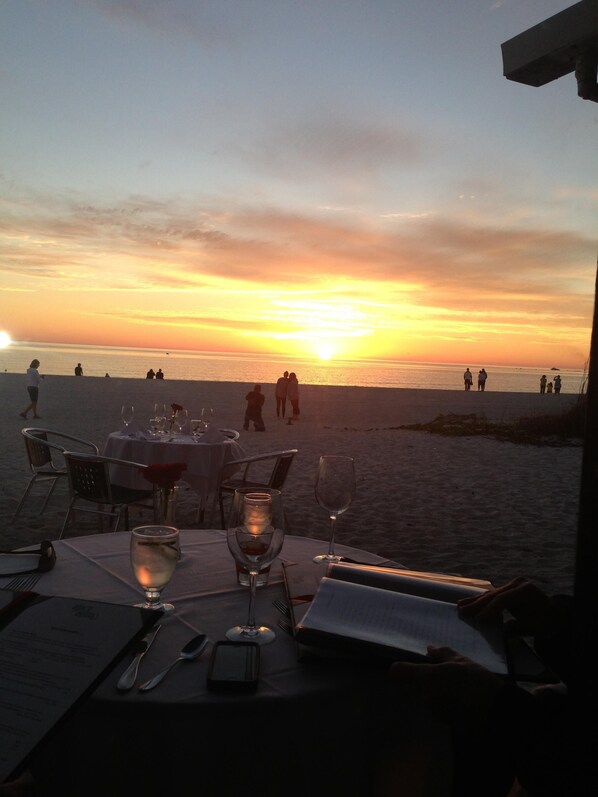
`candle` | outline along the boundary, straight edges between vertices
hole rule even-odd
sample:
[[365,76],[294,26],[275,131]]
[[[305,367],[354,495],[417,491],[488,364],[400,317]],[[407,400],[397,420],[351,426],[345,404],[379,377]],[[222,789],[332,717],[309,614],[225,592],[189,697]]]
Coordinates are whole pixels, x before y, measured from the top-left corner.
[[272,513],[272,499],[270,495],[266,493],[249,493],[244,498],[244,515],[245,527],[250,534],[257,536],[263,533],[271,523]]

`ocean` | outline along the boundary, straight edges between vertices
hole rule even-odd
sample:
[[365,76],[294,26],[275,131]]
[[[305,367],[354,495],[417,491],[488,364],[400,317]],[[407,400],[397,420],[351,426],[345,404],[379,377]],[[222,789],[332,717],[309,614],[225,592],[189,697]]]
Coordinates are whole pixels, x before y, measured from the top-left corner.
[[[230,353],[109,347],[71,344],[51,344],[28,342],[15,342],[0,351],[0,371],[24,374],[32,359],[40,360],[40,373],[51,375],[74,375],[74,367],[81,362],[84,376],[132,378],[144,378],[148,370],[162,368],[166,379],[273,384],[284,371],[295,371],[300,384],[453,390],[463,390],[463,372],[468,366],[474,375],[474,391],[479,369],[484,366],[488,374],[486,390],[501,392],[538,392],[542,369],[536,367],[496,366],[486,363],[463,363],[459,364],[381,360],[344,360],[324,361],[267,354]],[[581,370],[561,368],[562,393],[578,393],[585,389],[586,372]],[[547,367],[544,371],[550,380],[557,372]]]

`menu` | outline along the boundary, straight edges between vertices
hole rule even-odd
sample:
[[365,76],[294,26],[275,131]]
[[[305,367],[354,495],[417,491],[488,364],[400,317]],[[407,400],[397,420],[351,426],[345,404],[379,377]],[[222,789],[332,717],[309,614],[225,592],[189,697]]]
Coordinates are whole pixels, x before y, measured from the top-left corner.
[[80,599],[38,595],[34,593],[0,590],[0,783],[17,776],[46,737],[95,687],[127,649],[158,620],[161,613],[140,608]]

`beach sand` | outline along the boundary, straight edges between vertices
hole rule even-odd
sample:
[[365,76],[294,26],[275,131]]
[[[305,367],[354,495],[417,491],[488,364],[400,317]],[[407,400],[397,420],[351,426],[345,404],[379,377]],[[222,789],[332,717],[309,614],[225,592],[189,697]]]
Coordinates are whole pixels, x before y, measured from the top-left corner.
[[[490,420],[504,421],[559,412],[577,402],[577,396],[506,393],[316,386],[300,385],[301,420],[291,425],[275,417],[274,385],[263,385],[265,433],[242,430],[246,392],[254,386],[234,383],[49,376],[41,383],[38,409],[43,419],[23,421],[18,414],[28,403],[24,375],[0,374],[2,424],[0,428],[0,547],[5,550],[57,537],[66,510],[67,487],[58,486],[44,515],[39,514],[45,486],[36,487],[17,521],[10,521],[29,475],[21,428],[34,425],[70,433],[102,446],[109,433],[121,427],[120,412],[122,403],[133,403],[138,421],[148,424],[155,401],[182,404],[195,419],[203,406],[213,406],[218,426],[241,430],[240,443],[248,455],[297,447],[298,451],[283,490],[290,533],[321,539],[326,552],[330,521],[314,498],[314,482],[320,454],[346,454],[354,457],[358,487],[355,501],[337,523],[337,542],[368,550],[412,568],[454,573],[488,579],[498,585],[520,574],[529,577],[548,592],[572,592],[582,451],[580,446],[551,447],[513,444],[484,437],[447,437],[399,428],[403,425],[431,421],[439,415],[475,413]],[[179,492],[176,521],[181,528],[196,527],[197,496],[184,486]],[[94,519],[79,520],[68,536],[97,532]],[[203,525],[218,527],[218,515],[207,517]]]

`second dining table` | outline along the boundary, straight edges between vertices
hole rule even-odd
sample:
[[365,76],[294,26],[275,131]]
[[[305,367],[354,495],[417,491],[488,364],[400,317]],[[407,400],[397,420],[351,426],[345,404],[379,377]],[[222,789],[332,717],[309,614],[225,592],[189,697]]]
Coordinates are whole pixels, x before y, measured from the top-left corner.
[[[102,452],[105,456],[139,463],[144,465],[177,463],[182,461],[187,466],[181,478],[198,494],[201,511],[206,505],[208,496],[217,489],[222,468],[232,461],[245,457],[245,451],[239,443],[217,430],[202,435],[182,434],[157,434],[145,432],[138,432],[131,434],[121,431],[111,433],[105,443]],[[147,483],[140,474],[130,467],[112,466],[111,477],[115,484],[134,489],[147,489]]]

